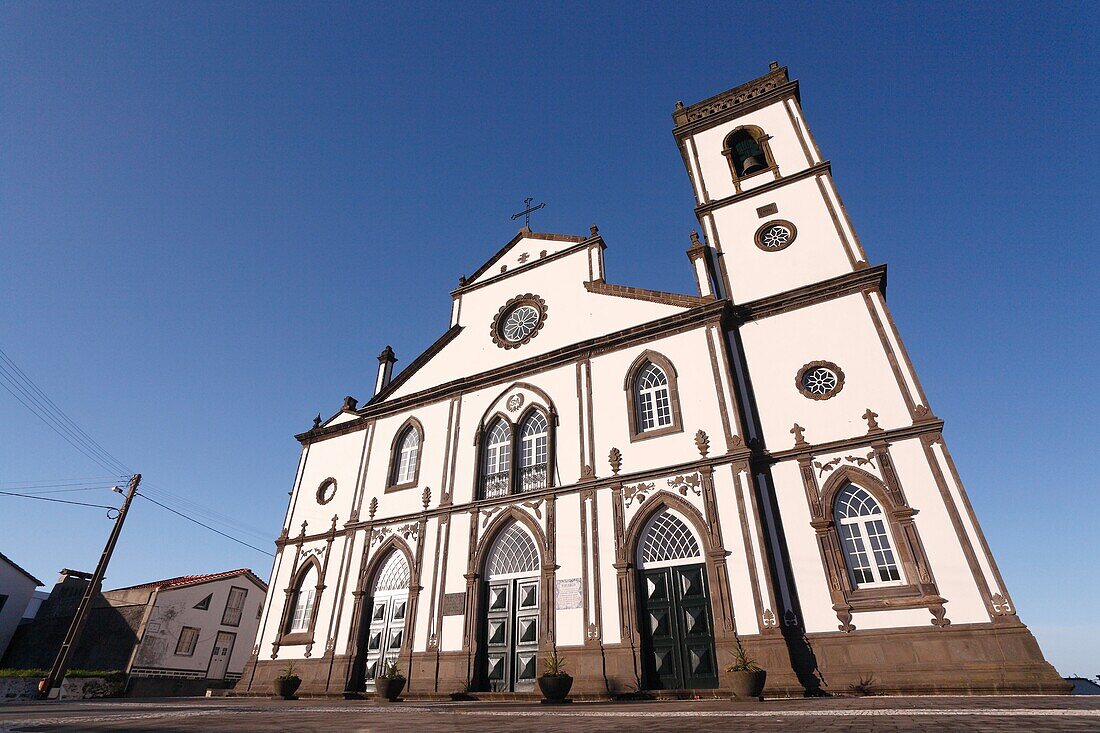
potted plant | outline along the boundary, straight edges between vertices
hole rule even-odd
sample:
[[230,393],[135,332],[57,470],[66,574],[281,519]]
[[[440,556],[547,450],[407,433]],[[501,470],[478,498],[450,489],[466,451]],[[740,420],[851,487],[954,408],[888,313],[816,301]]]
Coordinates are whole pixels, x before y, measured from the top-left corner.
[[296,699],[295,694],[301,684],[301,678],[295,674],[293,663],[289,663],[280,676],[276,677],[274,681],[274,687],[276,694],[286,700]]
[[763,700],[762,694],[766,679],[766,672],[757,665],[754,659],[750,658],[744,649],[739,638],[737,638],[737,647],[734,653],[734,662],[725,669],[730,677],[731,691],[735,699],[750,699]]
[[390,702],[396,701],[404,688],[406,681],[405,676],[400,673],[396,659],[382,661],[381,671],[375,681],[375,687],[378,698]]
[[565,671],[566,662],[564,658],[558,654],[554,649],[546,659],[545,671],[537,680],[544,697],[543,703],[558,704],[571,702],[567,697],[573,683],[573,677]]

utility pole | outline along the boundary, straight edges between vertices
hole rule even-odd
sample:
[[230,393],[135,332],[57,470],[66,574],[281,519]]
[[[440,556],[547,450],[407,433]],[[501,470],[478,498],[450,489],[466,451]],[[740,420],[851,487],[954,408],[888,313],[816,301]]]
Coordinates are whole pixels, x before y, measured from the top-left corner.
[[133,498],[141,481],[141,474],[135,474],[131,476],[125,498],[95,571],[87,587],[49,675],[40,689],[50,699],[57,699],[71,658],[85,626],[92,601],[99,590]]

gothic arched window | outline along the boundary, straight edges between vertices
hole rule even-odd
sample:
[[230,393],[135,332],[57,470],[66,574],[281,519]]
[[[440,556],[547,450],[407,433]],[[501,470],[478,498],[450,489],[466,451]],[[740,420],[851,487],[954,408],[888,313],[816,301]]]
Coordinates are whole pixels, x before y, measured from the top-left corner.
[[316,599],[316,587],[318,583],[318,574],[316,566],[311,564],[308,570],[301,575],[293,593],[292,607],[287,626],[287,633],[293,634],[311,631]]
[[503,418],[499,418],[491,425],[484,438],[482,451],[481,492],[482,498],[494,498],[509,494],[511,485],[512,439],[511,426]]
[[692,561],[702,562],[702,552],[698,541],[686,522],[677,515],[666,508],[662,508],[650,519],[639,542],[639,560],[642,566],[648,568],[663,564],[681,564]]
[[834,515],[844,553],[846,565],[855,587],[898,583],[902,580],[898,562],[890,537],[887,520],[879,504],[865,488],[849,483],[837,495],[834,505]]
[[419,422],[414,418],[410,418],[396,433],[392,447],[389,479],[387,489],[404,488],[415,486],[418,482],[419,467],[423,441],[423,432]]
[[548,484],[548,463],[549,425],[545,416],[540,410],[532,410],[521,425],[519,433],[519,492],[533,491],[545,488]]

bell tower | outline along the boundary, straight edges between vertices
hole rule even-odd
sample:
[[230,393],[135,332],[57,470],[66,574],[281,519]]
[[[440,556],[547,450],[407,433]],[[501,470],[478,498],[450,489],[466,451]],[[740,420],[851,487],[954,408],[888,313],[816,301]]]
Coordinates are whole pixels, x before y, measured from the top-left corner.
[[866,258],[832,180],[829,161],[823,159],[801,112],[798,82],[789,80],[787,68],[773,62],[768,74],[688,107],[678,102],[674,114],[674,134],[694,191],[695,211],[721,281],[722,295],[742,304],[867,268]]

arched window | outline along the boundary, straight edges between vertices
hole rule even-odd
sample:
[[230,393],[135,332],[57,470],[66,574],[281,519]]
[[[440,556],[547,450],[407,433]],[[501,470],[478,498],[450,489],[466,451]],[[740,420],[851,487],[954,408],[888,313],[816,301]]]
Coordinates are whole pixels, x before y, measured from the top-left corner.
[[516,574],[538,573],[540,567],[539,554],[536,544],[527,530],[517,521],[513,521],[500,532],[495,540],[486,563],[486,576],[492,578]]
[[547,420],[541,411],[532,410],[520,427],[519,480],[519,491],[524,492],[535,491],[546,487],[548,470],[548,445],[549,437]]
[[310,632],[315,603],[316,588],[318,580],[317,566],[311,564],[309,570],[301,576],[293,595],[293,604],[287,629],[288,633]]
[[482,498],[493,498],[510,494],[512,453],[511,446],[511,427],[504,419],[497,419],[488,430],[484,440],[482,462]]
[[769,138],[760,127],[746,125],[735,130],[726,137],[722,153],[727,158],[736,190],[741,191],[740,180],[764,171],[773,170],[778,179],[778,171],[768,143]]
[[420,445],[420,436],[415,427],[409,426],[404,432],[398,444],[395,472],[391,483],[396,485],[414,482],[419,457]]
[[702,561],[702,553],[698,541],[686,522],[666,508],[662,508],[649,520],[639,543],[639,560],[643,567],[651,567],[674,563],[679,564],[690,560]]
[[639,371],[636,383],[637,429],[642,432],[668,426],[673,423],[668,378],[663,369],[651,361]]
[[879,504],[867,490],[849,482],[837,495],[834,506],[835,519],[844,552],[846,564],[854,586],[858,588],[873,585],[900,583],[902,579],[895,553],[891,542],[886,518]]

